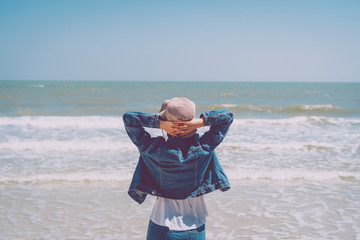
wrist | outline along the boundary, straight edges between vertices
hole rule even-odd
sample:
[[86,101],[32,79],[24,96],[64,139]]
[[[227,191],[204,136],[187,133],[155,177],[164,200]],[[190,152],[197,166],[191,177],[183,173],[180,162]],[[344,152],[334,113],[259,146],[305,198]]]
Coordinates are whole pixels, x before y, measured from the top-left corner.
[[159,128],[161,129],[165,129],[163,127],[163,121],[159,119],[158,120]]
[[204,127],[204,125],[205,121],[203,117],[200,117],[199,120],[198,118],[196,123],[198,124],[196,124],[197,128]]

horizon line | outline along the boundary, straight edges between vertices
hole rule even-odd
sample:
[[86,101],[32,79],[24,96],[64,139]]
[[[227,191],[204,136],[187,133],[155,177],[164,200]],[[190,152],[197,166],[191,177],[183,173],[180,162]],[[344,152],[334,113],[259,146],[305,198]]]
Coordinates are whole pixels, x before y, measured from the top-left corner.
[[33,79],[0,79],[0,81],[33,81],[46,82],[44,81],[51,82],[187,82],[185,83],[194,82],[213,82],[220,83],[218,82],[231,83],[360,83],[360,79],[359,81],[284,81],[280,80],[276,81],[256,80],[249,81],[243,80],[108,80],[96,79],[98,80],[92,79],[83,80],[75,79],[62,79],[64,80],[56,79],[49,79],[45,80]]

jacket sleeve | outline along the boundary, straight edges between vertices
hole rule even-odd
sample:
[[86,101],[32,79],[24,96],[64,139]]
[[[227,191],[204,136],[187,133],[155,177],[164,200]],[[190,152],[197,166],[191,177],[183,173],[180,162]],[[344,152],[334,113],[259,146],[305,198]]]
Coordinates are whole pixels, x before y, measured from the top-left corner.
[[206,132],[204,134],[200,139],[200,142],[203,147],[203,148],[211,150],[215,149],[223,140],[228,132],[229,128],[233,121],[233,115],[231,111],[225,109],[223,110],[216,110],[203,113],[200,117],[204,117],[204,126],[210,126],[210,129]]
[[144,127],[153,128],[159,128],[159,123],[157,117],[157,115],[153,115],[145,113],[139,112],[126,112],[123,116],[123,120],[126,131],[128,134],[131,140],[139,149],[140,150],[142,150],[148,147],[151,143],[151,136],[144,128]]

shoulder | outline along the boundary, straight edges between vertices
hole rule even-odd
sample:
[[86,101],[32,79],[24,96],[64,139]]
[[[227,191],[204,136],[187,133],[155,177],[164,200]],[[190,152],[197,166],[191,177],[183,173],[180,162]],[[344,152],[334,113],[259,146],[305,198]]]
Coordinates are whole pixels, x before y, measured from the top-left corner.
[[154,153],[163,151],[164,148],[166,148],[166,142],[164,138],[165,137],[159,136],[155,136],[157,137],[151,137],[148,145],[146,149],[143,149],[142,153],[147,153],[154,154]]

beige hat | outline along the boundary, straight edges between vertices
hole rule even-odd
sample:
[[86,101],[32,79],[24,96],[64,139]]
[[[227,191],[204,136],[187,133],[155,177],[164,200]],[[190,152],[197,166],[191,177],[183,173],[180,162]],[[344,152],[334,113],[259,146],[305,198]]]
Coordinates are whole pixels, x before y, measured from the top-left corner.
[[[158,115],[163,120],[179,120],[188,121],[194,119],[195,115],[195,110],[196,106],[195,103],[186,98],[180,97],[182,98],[173,98],[169,100],[165,100],[162,105]],[[187,138],[192,136],[196,134],[197,130],[195,129],[189,133],[185,135],[181,136],[181,138]]]
[[190,100],[186,98],[182,97],[180,98],[176,97],[169,100],[165,100],[162,105],[160,110],[159,113],[160,118],[164,120],[169,120],[169,118],[177,119],[185,121],[192,120],[195,116],[195,110],[196,106],[195,103]]

